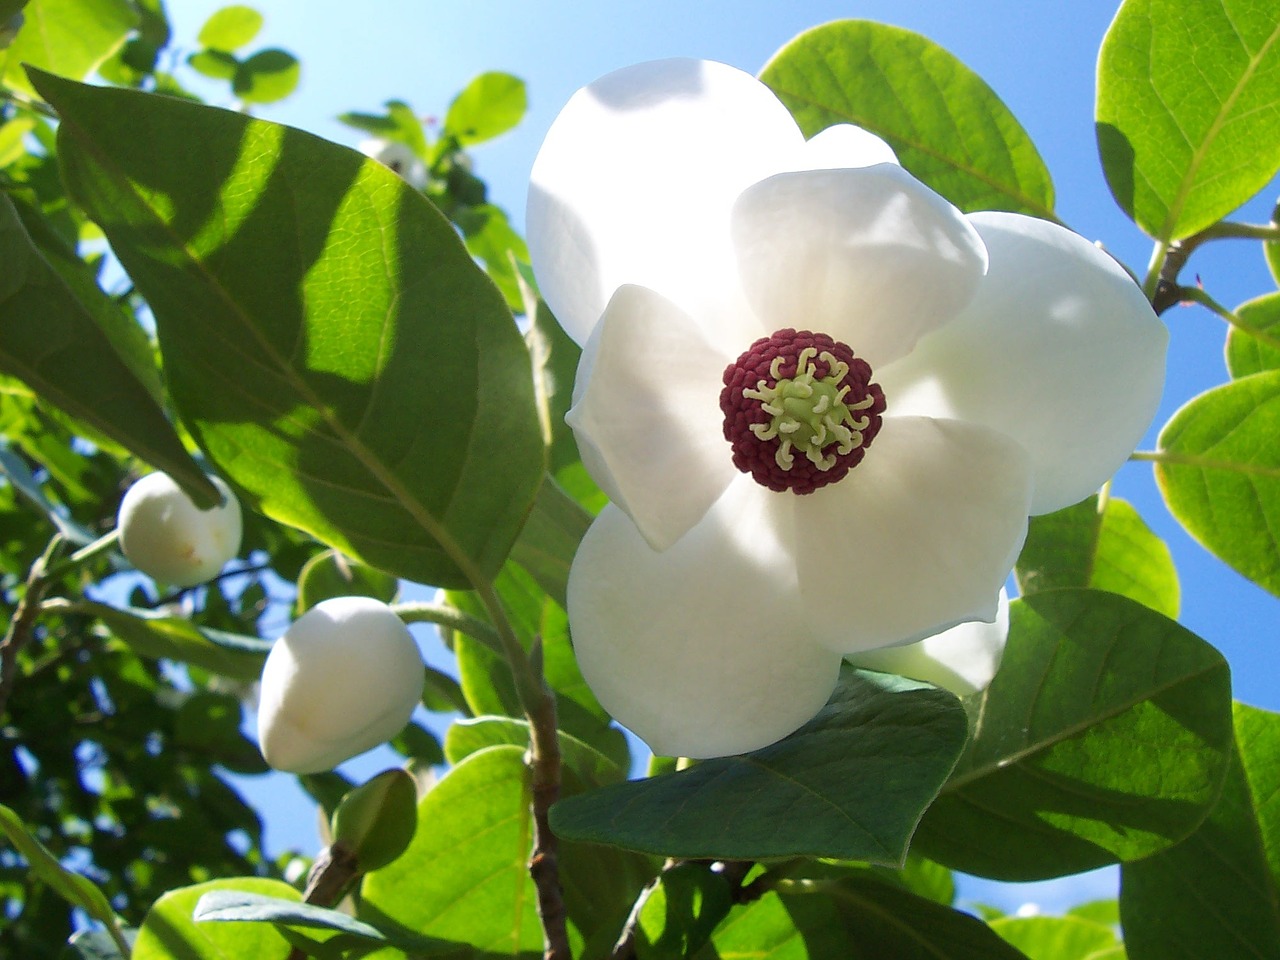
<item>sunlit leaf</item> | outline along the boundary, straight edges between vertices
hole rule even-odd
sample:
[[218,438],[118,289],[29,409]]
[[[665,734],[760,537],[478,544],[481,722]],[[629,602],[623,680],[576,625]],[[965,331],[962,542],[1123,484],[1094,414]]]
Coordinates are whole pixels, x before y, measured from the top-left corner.
[[24,64],[77,80],[85,78],[120,47],[138,21],[138,16],[127,0],[32,0],[23,9],[24,23],[11,45],[0,51],[0,76],[7,87],[30,93],[32,88],[23,70]]
[[202,897],[214,891],[233,891],[239,894],[265,895],[275,899],[300,900],[300,894],[287,884],[276,880],[246,877],[211,881],[170,891],[158,899],[149,910],[138,933],[131,960],[219,960],[232,957],[259,960],[287,960],[291,946],[272,926],[262,923],[204,923],[194,919],[193,914]]
[[1177,573],[1168,546],[1153,533],[1129,502],[1109,497],[1103,510],[1099,510],[1097,495],[1080,503],[1051,514],[1031,518],[1029,532],[1016,569],[1020,591],[1024,596],[1045,590],[1072,587],[1088,587],[1125,595],[1173,619],[1178,616],[1180,595]]
[[1008,210],[1053,219],[1054,194],[1050,176],[1029,136],[990,87],[955,57],[925,37],[902,28],[868,21],[844,20],[813,28],[784,46],[761,71],[761,79],[776,92],[809,138],[834,123],[852,123],[879,135],[895,149],[903,166],[963,210]]
[[1269,370],[1280,369],[1280,293],[1270,293],[1241,304],[1234,312],[1240,324],[1231,326],[1226,341],[1226,361],[1229,373],[1234,379]]
[[237,65],[232,81],[233,92],[245,102],[258,104],[273,103],[290,95],[297,86],[300,76],[300,64],[296,57],[284,50],[269,49],[257,52]]
[[1265,959],[1280,956],[1280,813],[1275,802],[1280,793],[1280,715],[1239,704],[1235,708],[1236,751],[1219,803],[1201,828],[1176,847],[1122,868],[1121,911],[1126,938],[1135,958],[1178,955],[1189,960],[1217,960],[1222,957]]
[[1031,960],[1062,960],[1069,957],[1073,960],[1123,960],[1124,955],[1119,938],[1111,927],[1079,917],[1008,917],[992,920],[991,927],[1000,937],[1020,950]]
[[1162,430],[1158,442],[1161,458],[1155,466],[1156,479],[1170,511],[1202,545],[1244,575],[1272,593],[1280,595],[1280,446],[1274,440],[1280,433],[1280,371],[1273,370],[1244,377],[1200,395],[1182,407]]
[[498,72],[486,72],[473,79],[451,104],[444,120],[444,132],[465,146],[491,139],[509,130],[518,124],[527,107],[525,84],[522,80],[509,74]]
[[241,63],[233,54],[218,50],[202,50],[191,54],[187,59],[187,64],[204,76],[218,80],[233,80]]
[[1215,804],[1228,764],[1231,745],[1229,670],[1220,653],[1175,622],[1123,596],[1092,590],[1058,590],[1034,594],[1011,604],[1010,635],[1001,668],[976,707],[980,723],[956,770],[922,821],[914,842],[918,852],[958,870],[1002,880],[1038,880],[1148,856],[1186,838]]
[[502,298],[465,251],[453,228],[428,201],[379,163],[299,131],[167,97],[87,87],[41,75],[41,89],[61,110],[60,155],[71,190],[99,223],[155,313],[168,383],[189,428],[219,467],[269,516],[307,531],[346,554],[409,580],[461,587],[500,569],[542,478],[544,449],[534,415],[529,356]]
[[197,37],[198,42],[207,48],[218,51],[232,52],[250,42],[257,35],[263,24],[263,16],[252,8],[241,5],[229,5],[214,12],[204,23]]
[[702,859],[753,859],[809,855],[900,864],[917,821],[953,766],[966,738],[966,720],[957,700],[936,688],[900,678],[846,668],[831,700],[813,720],[782,741],[750,754],[704,761],[682,771],[608,787],[559,802],[552,810],[552,823],[558,835],[668,856]]
[[1252,0],[1125,0],[1103,41],[1099,58],[1096,115],[1099,149],[1109,185],[1118,204],[1148,234],[1163,241],[1187,237],[1212,224],[1248,200],[1271,179],[1280,163],[1280,23],[1272,4]]
[[[457,765],[469,755],[487,747],[504,744],[526,746],[530,741],[530,732],[527,720],[491,716],[459,720],[450,726],[446,734],[444,747],[445,757],[450,764]],[[563,762],[569,767],[586,783],[597,786],[624,780],[627,772],[619,767],[616,762],[582,741],[559,730],[559,741]]]

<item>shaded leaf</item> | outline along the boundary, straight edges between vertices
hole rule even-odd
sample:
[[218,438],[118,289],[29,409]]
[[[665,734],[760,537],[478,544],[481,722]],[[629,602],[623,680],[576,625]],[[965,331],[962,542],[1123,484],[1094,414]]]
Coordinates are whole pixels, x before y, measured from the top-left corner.
[[549,476],[540,488],[529,516],[512,549],[511,559],[522,566],[544,592],[562,608],[566,606],[568,576],[574,555],[591,521],[591,516]]
[[967,731],[963,709],[951,695],[922,683],[846,667],[832,699],[814,719],[784,740],[750,754],[700,762],[684,771],[617,785],[562,800],[552,808],[552,826],[560,836],[674,857],[753,860],[762,858],[813,855],[900,865],[919,816],[936,794],[963,747]]
[[70,519],[65,508],[52,503],[45,494],[42,486],[36,479],[23,459],[5,446],[0,446],[0,468],[11,486],[52,523],[66,540],[75,545],[86,545],[93,540],[91,532]]
[[836,123],[852,123],[879,135],[893,147],[904,167],[963,210],[1008,210],[1053,219],[1054,195],[1049,173],[1025,130],[986,83],[951,54],[923,36],[901,28],[868,21],[842,20],[811,29],[784,46],[766,65],[759,76],[790,109],[807,138]]
[[915,850],[956,870],[1007,881],[1043,879],[1148,856],[1183,839],[1197,827],[1215,803],[1228,764],[1231,740],[1229,670],[1220,653],[1180,625],[1125,597],[1095,590],[1057,590],[1032,595],[1012,603],[1010,633],[1001,668],[976,705],[981,720],[970,745],[916,834]]
[[1102,42],[1099,58],[1096,115],[1099,151],[1110,188],[1119,206],[1147,233],[1162,242],[1187,237],[1218,221],[1258,192],[1272,177],[1280,163],[1280,22],[1271,4],[1241,0],[1125,0]]
[[1130,503],[1114,497],[1108,498],[1104,510],[1099,510],[1097,495],[1049,515],[1032,517],[1026,541],[1015,570],[1022,595],[1058,588],[1087,587],[1125,595],[1173,619],[1178,616],[1180,595],[1177,573],[1168,546],[1153,533]]
[[754,902],[734,907],[728,916],[714,932],[710,943],[694,955],[695,960],[723,960],[727,958],[748,957],[758,960],[807,960],[855,956],[851,939],[839,921],[838,913],[828,898],[817,896],[783,896],[770,892]]
[[93,315],[35,247],[11,201],[0,196],[0,259],[6,266],[0,278],[0,371],[22,380],[45,399],[130,449],[143,459],[172,476],[200,506],[211,506],[222,498],[189,454],[147,386],[121,357]]
[[298,616],[324,600],[345,596],[368,596],[388,604],[394,601],[399,592],[399,582],[393,575],[350,559],[331,549],[316,554],[304,565],[298,576],[295,612]]
[[233,91],[242,100],[248,103],[265,104],[283,99],[292,93],[298,84],[300,76],[300,64],[296,57],[286,51],[277,49],[266,49],[258,52],[238,64],[232,82]]
[[392,768],[381,773],[346,794],[331,817],[330,828],[333,843],[343,843],[355,857],[360,870],[366,872],[383,867],[405,851],[416,829],[417,792],[413,779],[404,769]]
[[1135,957],[1177,956],[1193,960],[1280,956],[1280,815],[1275,805],[1280,792],[1280,716],[1237,703],[1234,716],[1237,747],[1220,800],[1204,824],[1179,845],[1140,862],[1123,865],[1120,906],[1126,938]]
[[[347,554],[406,579],[458,587],[498,572],[541,480],[543,449],[533,411],[528,355],[502,298],[466,252],[452,227],[429,202],[379,163],[307,134],[233,113],[160,96],[88,87],[41,75],[41,91],[61,109],[60,155],[71,190],[103,227],[115,251],[154,310],[170,388],[188,426],[213,460],[273,518],[300,528]],[[466,398],[442,409],[441,397]],[[197,134],[201,151],[187,148]]]
[[241,63],[233,54],[218,50],[203,50],[192,54],[187,59],[188,65],[204,76],[218,80],[233,80]]
[[1160,457],[1155,466],[1155,477],[1170,511],[1203,546],[1245,576],[1272,593],[1280,595],[1280,448],[1273,440],[1280,432],[1280,371],[1268,371],[1239,379],[1193,398],[1170,418],[1158,437]]
[[705,944],[715,928],[731,909],[733,904],[729,884],[724,877],[709,870],[705,864],[683,863],[663,871],[658,880],[649,890],[637,916],[635,946],[636,956],[641,960],[666,960],[690,956]]

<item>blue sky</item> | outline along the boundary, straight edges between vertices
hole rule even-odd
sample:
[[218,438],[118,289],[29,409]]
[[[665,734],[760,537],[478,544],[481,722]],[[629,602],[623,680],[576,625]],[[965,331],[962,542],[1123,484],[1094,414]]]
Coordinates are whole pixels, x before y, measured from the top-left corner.
[[[442,116],[453,96],[478,72],[504,69],[529,83],[530,112],[518,130],[475,151],[476,172],[490,183],[490,197],[522,223],[527,176],[543,134],[561,106],[577,88],[610,70],[647,59],[687,55],[721,60],[754,72],[794,34],[829,20],[851,17],[878,20],[919,31],[952,52],[989,82],[1031,134],[1056,182],[1059,215],[1078,232],[1105,245],[1134,270],[1146,266],[1151,244],[1115,208],[1098,165],[1092,122],[1096,53],[1118,0],[978,0],[962,4],[949,0],[797,0],[786,4],[770,0],[623,0],[611,3],[486,0],[464,3],[310,0],[250,0],[267,18],[263,32],[250,47],[284,46],[303,60],[302,83],[295,96],[259,114],[353,145],[360,135],[333,120],[343,110],[375,111],[386,99],[403,99],[424,115]],[[1280,691],[1274,683],[1278,635],[1275,599],[1206,553],[1167,515],[1146,464],[1131,464],[1120,472],[1113,493],[1130,500],[1172,549],[1182,578],[1184,624],[1222,650],[1233,666],[1237,698],[1259,706],[1280,710]],[[1186,399],[1225,380],[1222,322],[1200,308],[1178,308],[1165,315],[1174,332],[1165,402],[1143,447],[1154,448],[1156,430]],[[1209,292],[1229,307],[1272,289],[1257,245],[1227,240],[1196,254],[1184,278],[1200,273]],[[1050,910],[1094,894],[1114,894],[1113,875],[1017,892],[968,884],[963,892],[1013,908],[1026,899],[1040,899]],[[267,839],[272,848],[314,846],[311,810],[290,809],[296,794],[272,787]],[[177,47],[190,50],[201,24],[222,2],[169,0]],[[1238,219],[1266,221],[1277,193],[1273,183]],[[376,772],[381,763],[364,760],[349,768],[354,776]],[[248,791],[262,797],[260,784]]]

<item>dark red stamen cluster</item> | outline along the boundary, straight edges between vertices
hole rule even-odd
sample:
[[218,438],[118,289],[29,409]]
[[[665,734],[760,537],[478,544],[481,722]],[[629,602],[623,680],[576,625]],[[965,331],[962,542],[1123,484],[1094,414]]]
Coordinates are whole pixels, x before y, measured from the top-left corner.
[[[850,347],[823,334],[785,329],[758,340],[724,371],[720,403],[724,416],[724,437],[731,443],[733,463],[743,473],[750,473],[757,482],[773,491],[806,494],[844,477],[860,461],[879,430],[885,402],[881,387],[871,381],[872,370],[867,362],[855,357]],[[762,379],[769,388],[777,385],[770,369],[776,357],[784,357],[779,369],[780,379],[794,378],[800,352],[809,346],[817,349],[819,356],[812,357],[815,378],[822,379],[831,371],[819,354],[828,352],[848,365],[849,371],[839,385],[851,387],[844,401],[849,407],[871,396],[875,400],[869,408],[854,413],[855,417],[867,416],[871,423],[862,432],[863,442],[848,453],[840,456],[832,445],[828,452],[836,453],[837,461],[829,470],[822,470],[797,449],[791,469],[784,469],[775,461],[780,439],[761,440],[750,430],[753,424],[768,424],[771,419],[759,400],[744,397],[744,389],[756,389]]]

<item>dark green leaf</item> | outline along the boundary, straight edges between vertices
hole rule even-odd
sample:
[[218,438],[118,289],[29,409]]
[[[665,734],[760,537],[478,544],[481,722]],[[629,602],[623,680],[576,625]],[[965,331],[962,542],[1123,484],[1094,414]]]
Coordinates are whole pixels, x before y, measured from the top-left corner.
[[1062,960],[1069,957],[1073,960],[1103,960],[1107,958],[1123,960],[1124,954],[1121,942],[1111,927],[1078,917],[1008,917],[992,920],[991,927],[1000,937],[1020,950],[1031,960]]
[[147,461],[171,475],[202,506],[212,505],[221,498],[198,465],[193,461],[153,396],[105,335],[97,319],[34,246],[12,202],[0,196],[0,259],[6,266],[0,278],[0,371],[19,378],[45,399],[121,443]]
[[1104,39],[1099,56],[1096,115],[1099,149],[1109,185],[1118,204],[1145,232],[1163,242],[1186,237],[1206,228],[1245,202],[1271,179],[1280,163],[1280,21],[1270,3],[1247,0],[1125,0]]
[[33,89],[22,69],[25,64],[78,80],[86,77],[121,46],[138,21],[137,13],[126,0],[32,0],[23,9],[24,25],[7,49],[0,49],[0,77],[6,87],[30,93]]
[[1053,219],[1054,194],[1050,176],[1028,135],[990,87],[955,57],[926,38],[905,29],[869,21],[847,20],[830,23],[807,31],[782,48],[761,71],[761,79],[774,90],[809,137],[836,123],[852,123],[879,135],[893,147],[905,168],[964,210],[1008,210]]
[[578,546],[591,522],[591,516],[551,478],[547,477],[540,488],[532,510],[512,550],[511,558],[523,567],[543,591],[562,608],[566,605],[566,595],[569,570]]
[[131,960],[221,960],[225,958],[252,958],[256,960],[287,960],[290,944],[269,925],[260,923],[199,923],[192,916],[204,896],[216,891],[227,891],[239,896],[255,894],[276,899],[300,901],[300,894],[287,884],[276,880],[244,877],[211,881],[170,891],[158,899],[148,912],[138,933]]
[[1162,429],[1158,443],[1161,455],[1155,467],[1156,479],[1170,511],[1202,545],[1249,579],[1280,596],[1280,447],[1274,440],[1280,433],[1280,371],[1268,371],[1240,379],[1197,396],[1181,408]]
[[831,700],[815,718],[785,740],[750,754],[701,762],[684,771],[613,786],[562,801],[552,808],[552,825],[560,836],[680,858],[753,859],[810,855],[900,864],[920,815],[936,794],[964,745],[967,730],[963,710],[951,695],[915,681],[846,668]]
[[516,126],[523,116],[527,107],[525,84],[519,78],[501,72],[488,72],[475,77],[453,101],[446,115],[443,127],[444,134],[455,138],[462,145],[470,145],[494,138]]
[[1134,957],[1178,956],[1190,960],[1217,960],[1222,957],[1270,959],[1280,955],[1280,821],[1275,802],[1280,790],[1280,716],[1237,703],[1235,711],[1236,752],[1220,799],[1212,814],[1196,832],[1176,847],[1122,868],[1121,911],[1125,933]]
[[163,658],[192,664],[228,677],[249,680],[258,678],[271,644],[255,637],[243,636],[196,626],[191,621],[159,612],[122,608],[91,601],[77,601],[68,605],[68,609],[99,618],[114,635],[127,644],[136,654],[153,658]]
[[257,35],[263,24],[263,16],[252,8],[241,5],[229,5],[216,11],[206,20],[197,37],[198,42],[210,49],[227,52],[234,51],[248,43]]
[[295,610],[299,616],[323,600],[346,596],[366,596],[391,604],[399,593],[399,581],[392,575],[350,559],[335,550],[325,550],[311,558],[304,566],[298,577]]
[[533,409],[529,356],[501,297],[433,206],[386,168],[349,150],[295,130],[167,97],[87,87],[41,75],[41,90],[61,111],[60,154],[72,192],[100,223],[156,315],[166,374],[183,418],[214,461],[272,517],[303,529],[345,553],[409,580],[459,586],[497,574],[541,481],[544,453]]
[[247,103],[271,103],[285,98],[293,92],[300,78],[300,65],[296,57],[284,50],[268,49],[256,53],[238,64],[232,83],[234,93]]
[[1124,500],[1109,497],[1103,510],[1099,510],[1097,495],[1052,514],[1032,518],[1027,539],[1016,568],[1020,592],[1025,595],[1050,589],[1088,587],[1125,595],[1173,619],[1178,616],[1180,593],[1177,573],[1168,546],[1152,532],[1134,508]]
[[361,872],[367,872],[387,865],[401,855],[408,846],[416,829],[417,792],[413,779],[404,769],[394,768],[382,772],[346,794],[332,815],[330,832],[334,843],[343,843],[355,858]]
[[1270,293],[1241,304],[1234,312],[1238,323],[1231,326],[1226,340],[1226,362],[1232,378],[1240,378],[1264,371],[1280,369],[1280,293]]
[[981,722],[956,771],[922,821],[915,841],[918,852],[961,871],[1004,880],[1041,880],[1149,855],[1180,841],[1196,828],[1216,801],[1231,753],[1230,680],[1226,662],[1215,649],[1176,623],[1125,597],[1100,591],[1060,590],[1034,594],[1012,604],[1010,634],[1000,671],[977,704]]
[[396,752],[420,765],[430,766],[441,765],[445,762],[444,754],[440,743],[434,734],[416,723],[411,722],[388,743]]
[[[96,930],[82,930],[72,935],[68,941],[68,948],[80,960],[129,960],[118,945],[106,931]],[[131,928],[121,931],[130,944],[137,933]]]

